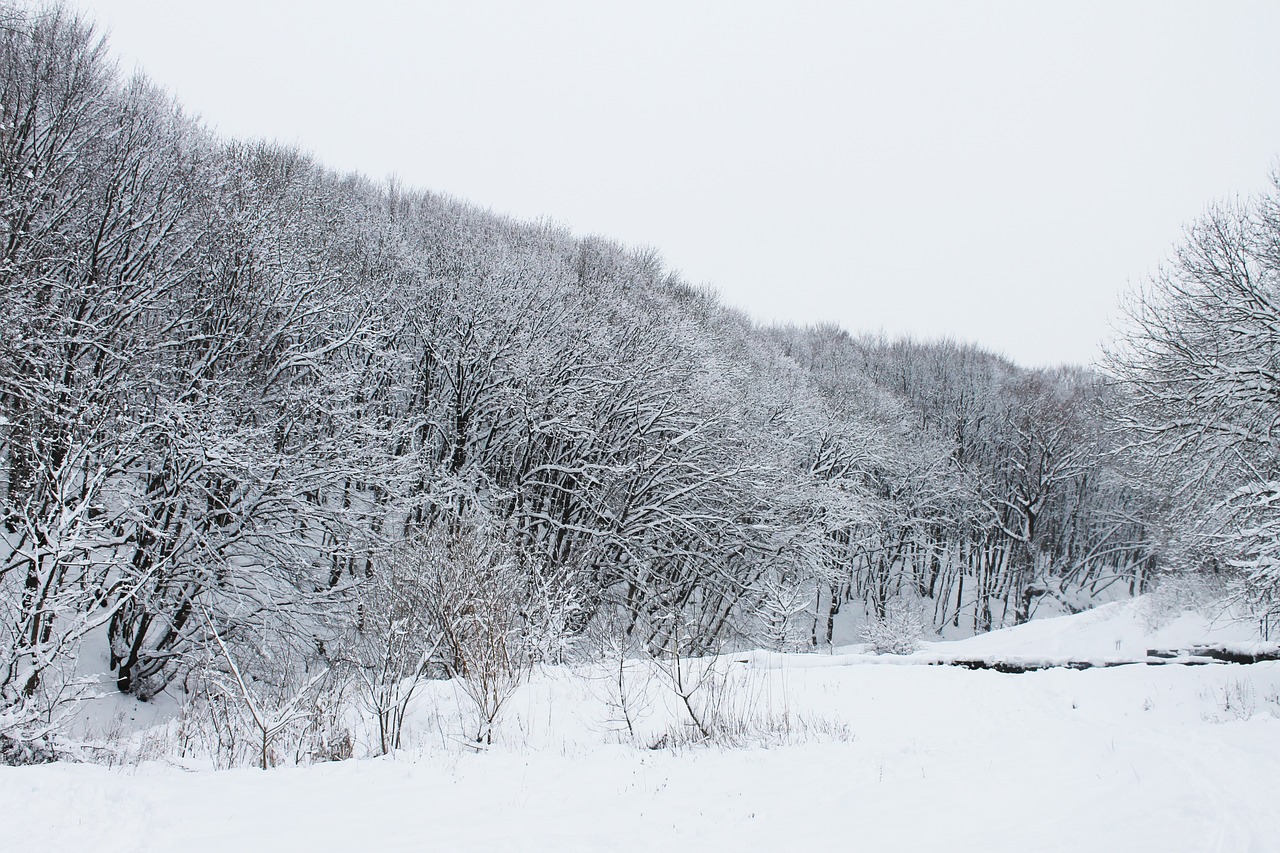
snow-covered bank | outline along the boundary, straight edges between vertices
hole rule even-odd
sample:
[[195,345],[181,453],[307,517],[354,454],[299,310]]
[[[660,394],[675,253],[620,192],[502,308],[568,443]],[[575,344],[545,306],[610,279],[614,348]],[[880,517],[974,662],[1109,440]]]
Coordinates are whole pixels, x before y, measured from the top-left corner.
[[[120,769],[70,764],[0,769],[0,798],[14,830],[0,837],[1,850],[203,851],[248,850],[683,850],[1212,851],[1268,851],[1280,845],[1280,663],[1209,667],[1137,666],[1083,671],[1051,670],[1017,675],[924,666],[790,666],[806,658],[786,656],[769,668],[726,666],[737,696],[770,713],[845,724],[849,735],[816,734],[739,750],[706,747],[648,751],[643,744],[667,714],[659,700],[638,743],[619,744],[598,684],[565,669],[541,672],[513,699],[494,747],[479,754],[437,730],[457,713],[444,684],[433,685],[417,708],[410,747],[396,756],[273,770],[187,771],[155,763]],[[1079,639],[1117,629],[1131,614],[1119,607],[1114,613],[1025,628]],[[1031,639],[1011,630],[984,638],[993,653]]]
[[1256,624],[1227,617],[1211,618],[1192,610],[1169,614],[1158,613],[1155,598],[1147,596],[1137,599],[1111,603],[1078,614],[1032,620],[1025,624],[958,640],[922,643],[913,654],[881,656],[870,652],[864,643],[834,648],[829,655],[782,655],[759,651],[739,655],[736,659],[757,668],[800,668],[859,665],[935,665],[961,661],[1017,664],[1032,668],[1084,664],[1099,666],[1146,661],[1157,664],[1161,659],[1150,655],[1151,651],[1193,653],[1205,645],[1244,656],[1277,654],[1280,643],[1258,641]]

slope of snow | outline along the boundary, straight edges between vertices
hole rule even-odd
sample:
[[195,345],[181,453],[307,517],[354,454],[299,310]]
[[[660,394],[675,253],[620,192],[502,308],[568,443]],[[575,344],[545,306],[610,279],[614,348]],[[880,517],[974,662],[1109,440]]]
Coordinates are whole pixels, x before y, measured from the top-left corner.
[[874,655],[864,643],[837,647],[828,655],[781,655],[758,651],[738,656],[758,667],[785,666],[795,668],[856,665],[925,665],[962,660],[1003,661],[1062,665],[1068,661],[1100,663],[1143,660],[1150,650],[1189,650],[1198,645],[1211,645],[1244,653],[1275,651],[1277,644],[1258,642],[1256,625],[1230,618],[1225,614],[1214,619],[1197,612],[1160,613],[1150,597],[1112,603],[1078,614],[1036,619],[1024,624],[958,640],[925,642],[911,655]]
[[1187,649],[1194,645],[1250,640],[1256,638],[1254,625],[1223,618],[1214,620],[1192,610],[1162,618],[1152,612],[1152,599],[1145,597],[1134,600],[1112,603],[1075,615],[1033,620],[1023,625],[948,643],[929,644],[930,650],[945,651],[950,657],[1025,656],[1084,660],[1131,659],[1144,657],[1148,649]]
[[[189,771],[155,763],[124,769],[72,764],[0,769],[0,794],[12,831],[0,835],[0,850],[204,851],[307,850],[645,851],[921,850],[970,851],[1268,851],[1280,848],[1280,665],[1124,667],[1081,671],[1049,670],[1016,675],[928,666],[804,666],[816,656],[755,656],[750,664],[719,660],[723,701],[747,713],[811,724],[810,734],[733,749],[709,746],[651,750],[644,747],[680,717],[671,697],[655,686],[636,742],[619,743],[601,671],[560,668],[540,672],[512,699],[495,745],[479,753],[459,742],[465,708],[449,683],[431,684],[415,708],[409,748],[392,757],[271,770]],[[1178,620],[1146,633],[1133,609],[1120,606],[973,638],[962,653],[1090,656],[1156,645],[1201,642],[1214,627]]]

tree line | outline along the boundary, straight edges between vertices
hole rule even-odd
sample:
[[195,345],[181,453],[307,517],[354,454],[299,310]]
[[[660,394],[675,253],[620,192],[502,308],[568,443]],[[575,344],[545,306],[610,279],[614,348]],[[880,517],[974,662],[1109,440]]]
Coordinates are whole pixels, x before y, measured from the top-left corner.
[[[271,685],[322,669],[367,683],[393,717],[405,674],[472,675],[488,691],[513,659],[559,660],[577,637],[605,629],[650,652],[704,653],[731,644],[799,648],[830,645],[842,612],[882,619],[892,602],[911,600],[936,630],[978,632],[1143,591],[1157,569],[1218,541],[1185,524],[1189,499],[1217,538],[1235,532],[1241,547],[1221,556],[1222,567],[1274,578],[1274,308],[1275,206],[1211,219],[1186,255],[1133,311],[1138,331],[1107,369],[1026,370],[975,346],[854,336],[832,326],[763,327],[666,269],[657,254],[494,214],[434,193],[334,172],[291,146],[220,139],[144,78],[122,78],[94,26],[65,10],[0,6],[0,620],[0,730],[35,726],[75,686],[77,658],[101,647],[117,689],[147,699],[200,666]],[[1232,324],[1237,365],[1215,348],[1193,379],[1163,378],[1219,334],[1215,312],[1231,293],[1194,277],[1249,279]],[[1227,248],[1247,231],[1260,256],[1235,259]]]

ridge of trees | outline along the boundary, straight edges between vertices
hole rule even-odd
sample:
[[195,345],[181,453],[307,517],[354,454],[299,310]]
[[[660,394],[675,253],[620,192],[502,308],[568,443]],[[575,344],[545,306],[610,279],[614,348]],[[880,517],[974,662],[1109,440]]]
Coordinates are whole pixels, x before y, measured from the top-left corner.
[[[838,614],[850,605],[882,617],[891,600],[921,600],[935,629],[983,631],[1028,619],[1041,606],[1069,612],[1149,583],[1160,496],[1115,453],[1128,439],[1103,423],[1123,395],[1135,424],[1147,403],[1085,369],[1026,370],[973,346],[857,337],[830,326],[762,327],[666,270],[658,256],[541,223],[520,223],[435,194],[335,173],[289,146],[220,140],[143,78],[121,79],[93,27],[65,10],[0,9],[0,485],[0,726],[34,726],[72,685],[75,658],[89,637],[103,636],[118,689],[148,699],[200,661],[232,660],[242,688],[302,670],[357,668],[393,714],[400,700],[387,681],[422,674],[485,674],[484,690],[497,689],[507,658],[558,659],[566,639],[603,624],[650,649],[702,653],[726,644],[829,645]],[[1220,427],[1267,432],[1256,420]],[[1239,500],[1270,501],[1265,485]]]

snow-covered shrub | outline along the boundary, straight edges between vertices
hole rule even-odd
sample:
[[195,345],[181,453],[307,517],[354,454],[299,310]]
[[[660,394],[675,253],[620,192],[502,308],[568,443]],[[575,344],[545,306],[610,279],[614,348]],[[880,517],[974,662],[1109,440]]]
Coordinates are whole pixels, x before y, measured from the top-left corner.
[[1225,719],[1240,720],[1247,720],[1253,717],[1257,709],[1256,691],[1252,679],[1237,678],[1230,683],[1223,685],[1217,695]]
[[402,747],[402,731],[409,704],[432,668],[441,666],[436,657],[445,637],[436,623],[434,607],[438,574],[434,569],[439,559],[443,559],[438,542],[421,537],[398,545],[378,562],[378,569],[365,578],[359,586],[359,618],[350,630],[333,642],[333,655],[344,675],[356,684],[359,701],[376,722],[377,741],[369,746],[380,755]]
[[478,513],[428,536],[419,554],[417,569],[427,594],[423,600],[426,626],[440,637],[438,655],[445,673],[453,679],[470,705],[473,719],[468,736],[478,743],[492,743],[493,730],[505,704],[523,680],[531,663],[524,606],[527,602],[526,585],[515,549],[501,534],[492,519]]
[[592,651],[601,663],[599,670],[593,670],[588,685],[589,692],[606,707],[608,716],[605,721],[606,728],[624,740],[634,742],[637,736],[637,725],[650,714],[653,704],[652,690],[654,673],[652,663],[643,653],[642,645],[635,633],[627,631],[627,621],[616,613],[608,611],[590,625]]
[[339,688],[331,691],[321,691],[315,695],[315,704],[308,717],[308,724],[299,737],[295,752],[295,763],[304,764],[319,762],[342,761],[353,757],[355,741],[345,713],[346,703],[345,692]]
[[719,658],[715,654],[699,657],[690,656],[696,640],[688,631],[682,614],[677,609],[661,618],[661,623],[665,623],[666,642],[653,657],[654,672],[669,689],[688,716],[688,724],[703,739],[713,738],[714,719],[721,695],[716,687],[726,676]]
[[1148,630],[1157,630],[1172,621],[1185,612],[1193,612],[1212,619],[1221,615],[1226,606],[1229,595],[1228,583],[1221,575],[1209,573],[1184,571],[1180,572],[1166,572],[1159,575],[1151,592],[1142,598],[1139,609],[1144,627]]
[[580,617],[582,609],[578,587],[572,573],[555,571],[533,559],[527,567],[522,615],[524,624],[524,645],[531,661],[537,663],[562,664],[572,650],[574,638],[574,624]]
[[899,596],[889,601],[886,606],[884,617],[868,621],[862,632],[862,637],[876,654],[910,654],[916,650],[924,629],[924,622],[921,615],[919,602],[913,598]]
[[776,570],[771,570],[762,574],[755,584],[758,599],[753,611],[759,623],[756,633],[765,647],[778,652],[797,650],[801,645],[802,641],[796,629],[794,617],[808,610],[812,602],[811,590],[796,579]]
[[730,749],[785,746],[813,742],[850,742],[855,737],[847,722],[828,717],[762,709],[742,713],[717,719],[708,736],[703,736],[696,728],[686,725],[672,724],[648,748],[677,750],[699,746],[712,746]]
[[[212,618],[206,613],[206,621],[214,643],[202,673],[202,693],[209,697],[211,706],[220,706],[225,713],[223,720],[233,743],[252,743],[251,763],[265,770],[300,754],[299,745],[311,725],[318,706],[318,697],[332,680],[329,668],[312,671],[305,661],[294,660],[287,649],[254,648],[244,642],[234,651],[219,632]],[[233,764],[241,756],[232,751]],[[250,661],[254,662],[253,670],[245,667]]]
[[30,736],[27,730],[16,725],[0,732],[0,765],[14,766],[49,763],[58,760],[60,754],[51,735]]
[[39,677],[33,681],[31,691],[7,695],[0,689],[0,765],[12,765],[45,763],[65,758],[79,758],[77,746],[65,737],[66,725],[79,705],[89,694],[90,680],[74,676],[69,661],[62,661],[57,665],[43,668],[31,667],[27,672],[38,671]]
[[694,656],[689,651],[697,648],[680,612],[676,611],[665,617],[666,645],[651,658],[650,674],[671,694],[667,706],[675,717],[667,727],[646,743],[649,748],[677,748],[705,745],[733,748],[777,745],[804,741],[816,736],[842,740],[851,737],[841,722],[804,717],[792,713],[785,691],[780,695],[767,688],[767,679],[733,656],[713,653]]
[[725,656],[682,661],[687,672],[685,685],[697,685],[684,702],[689,718],[686,722],[673,721],[648,747],[653,748],[680,749],[696,746],[712,746],[734,749],[802,743],[814,740],[847,741],[854,737],[846,722],[836,719],[793,712],[785,693],[780,696],[766,689],[766,682],[754,671],[729,662]]

